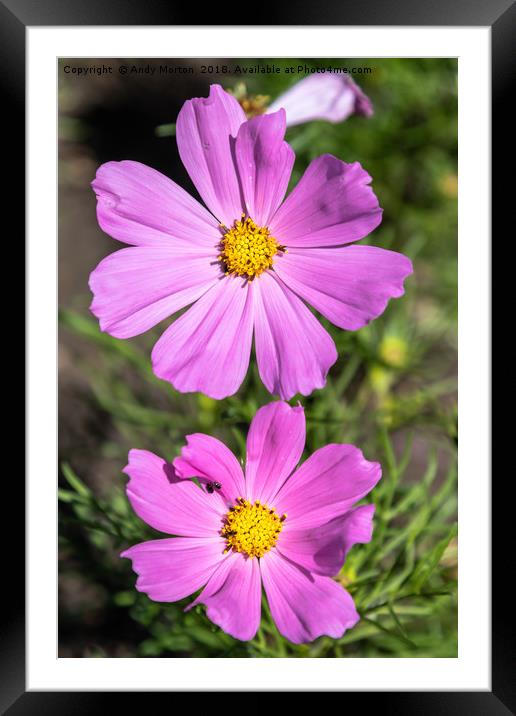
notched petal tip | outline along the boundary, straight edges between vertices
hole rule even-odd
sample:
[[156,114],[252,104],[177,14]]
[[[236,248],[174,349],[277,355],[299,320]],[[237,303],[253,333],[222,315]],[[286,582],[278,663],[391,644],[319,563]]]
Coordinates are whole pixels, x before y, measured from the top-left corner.
[[382,468],[380,462],[373,462],[369,461],[364,457],[362,452],[360,451],[362,458],[362,464],[370,471],[372,475],[373,483],[371,490],[381,480],[382,476]]
[[135,448],[131,448],[128,453],[128,463],[123,470],[123,472],[127,472],[128,468],[132,467],[135,461],[139,459],[151,455],[152,457],[156,457],[151,453],[144,449]]
[[[400,254],[403,258],[402,263],[404,263],[404,267],[401,272],[402,276],[401,280],[404,281],[406,278],[414,273],[414,268],[412,260],[404,254]],[[399,294],[402,295],[404,294]]]
[[204,101],[212,101],[216,96],[221,94],[226,95],[232,97],[229,93],[225,91],[221,85],[217,83],[212,83],[209,88],[209,95]]
[[252,126],[261,123],[268,124],[274,126],[274,123],[279,121],[280,125],[283,130],[283,136],[286,131],[287,121],[286,113],[285,109],[281,108],[276,111],[265,114],[260,114],[249,119],[244,123]]
[[278,111],[270,113],[272,115],[276,115],[280,117],[285,124],[286,127],[286,111],[284,108],[280,108]]
[[110,176],[113,171],[124,169],[126,165],[137,164],[141,164],[138,162],[132,162],[129,160],[125,160],[117,161],[111,160],[100,165],[97,169],[94,179],[90,182],[90,186],[92,187],[98,198],[109,198],[110,195],[116,200],[120,200],[120,197],[110,189],[105,187],[110,185]]

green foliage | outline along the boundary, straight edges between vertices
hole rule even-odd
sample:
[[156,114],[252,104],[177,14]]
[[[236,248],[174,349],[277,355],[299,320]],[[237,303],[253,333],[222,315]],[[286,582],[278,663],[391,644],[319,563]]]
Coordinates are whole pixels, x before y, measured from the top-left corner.
[[[384,209],[384,222],[365,242],[406,253],[413,260],[415,273],[407,282],[407,295],[391,303],[381,317],[357,333],[343,332],[323,321],[338,346],[339,360],[330,372],[326,388],[302,399],[307,419],[306,456],[329,442],[353,442],[383,467],[383,478],[368,498],[376,505],[374,536],[370,544],[354,546],[337,579],[351,592],[362,618],[358,625],[338,640],[323,637],[308,645],[294,646],[279,635],[264,600],[261,627],[254,641],[241,644],[209,622],[201,605],[184,614],[188,599],[176,604],[157,604],[133,589],[135,578],[128,560],[120,559],[119,553],[134,543],[161,536],[136,518],[125,497],[123,469],[130,447],[150,449],[170,461],[180,452],[186,433],[205,432],[218,436],[243,459],[247,427],[257,408],[271,400],[259,379],[254,360],[239,394],[218,402],[198,394],[180,395],[152,374],[149,351],[164,326],[134,340],[120,341],[103,334],[85,306],[60,311],[61,330],[78,344],[77,367],[86,382],[86,399],[99,433],[97,455],[63,451],[59,494],[62,576],[77,575],[98,590],[98,602],[116,628],[107,646],[99,636],[91,639],[84,656],[117,656],[117,641],[123,642],[126,656],[259,657],[456,657],[457,499],[456,331],[457,281],[456,198],[456,64],[455,60],[343,60],[346,66],[370,65],[374,72],[356,78],[376,106],[371,120],[354,116],[340,126],[319,122],[290,129],[287,137],[296,150],[295,182],[311,159],[327,151],[347,161],[359,160],[374,178],[373,185]],[[276,96],[289,80],[283,75],[249,81],[248,91]],[[73,629],[86,611],[63,614],[64,628]],[[324,61],[300,60],[312,66]]]

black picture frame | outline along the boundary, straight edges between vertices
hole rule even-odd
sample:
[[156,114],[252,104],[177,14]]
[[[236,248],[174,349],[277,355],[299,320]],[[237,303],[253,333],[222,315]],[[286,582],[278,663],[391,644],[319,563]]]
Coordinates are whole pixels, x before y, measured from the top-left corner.
[[[372,0],[309,3],[299,0],[293,17],[292,11],[275,3],[273,10],[261,4],[253,8],[252,25],[303,25],[490,26],[492,33],[492,135],[493,139],[492,168],[493,189],[492,196],[493,235],[503,219],[505,208],[512,206],[512,181],[504,182],[501,171],[514,130],[513,114],[508,112],[511,81],[514,75],[513,47],[516,36],[516,6],[512,0],[467,0],[399,1]],[[25,89],[25,39],[27,26],[128,25],[198,25],[199,8],[180,6],[166,0],[68,0],[0,0],[0,86],[3,102],[4,138],[15,156],[9,167],[11,195],[7,199],[11,211],[20,217],[17,240],[23,246],[21,217],[25,214],[24,199]],[[492,482],[492,691],[442,692],[347,692],[343,704],[347,711],[356,704],[363,708],[380,708],[383,714],[435,716],[462,714],[484,716],[516,714],[516,648],[514,640],[514,600],[508,561],[514,560],[514,542],[510,533],[512,504],[507,498],[504,478],[514,479],[503,471],[498,482]],[[123,693],[25,691],[25,672],[24,548],[22,526],[24,507],[24,485],[18,468],[3,477],[7,481],[9,512],[17,517],[17,541],[4,550],[2,573],[8,585],[1,617],[0,648],[0,711],[15,716],[34,713],[69,714],[102,713],[119,706]],[[203,25],[244,24],[242,10],[222,17],[220,4],[202,10]],[[148,693],[130,693],[131,707],[135,707]],[[170,699],[171,694],[152,694]],[[481,574],[478,579],[488,579],[489,575]]]

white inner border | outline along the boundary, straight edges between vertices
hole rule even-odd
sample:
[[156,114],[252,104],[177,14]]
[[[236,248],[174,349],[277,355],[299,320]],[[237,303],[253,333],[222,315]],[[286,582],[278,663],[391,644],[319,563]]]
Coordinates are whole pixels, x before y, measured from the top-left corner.
[[[490,334],[490,28],[306,27],[219,27],[79,27],[47,28],[27,28],[28,225],[28,333],[27,630],[27,690],[199,690],[258,689],[421,690],[490,690],[490,429],[489,356]],[[459,57],[459,320],[459,657],[455,659],[210,659],[208,668],[204,659],[57,658],[57,502],[56,498],[57,292],[56,58],[61,57],[227,57],[228,47],[235,58],[249,56],[249,49],[260,48],[260,57]]]

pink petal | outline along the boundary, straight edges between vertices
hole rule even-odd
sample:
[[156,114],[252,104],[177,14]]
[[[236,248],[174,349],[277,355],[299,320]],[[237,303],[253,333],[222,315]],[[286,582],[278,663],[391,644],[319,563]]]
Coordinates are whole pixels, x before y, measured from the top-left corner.
[[340,516],[366,495],[377,483],[381,477],[381,467],[379,463],[366,461],[360,450],[352,445],[340,444],[329,444],[313,453],[289,479],[275,498],[275,506],[278,512],[287,513],[287,524],[294,529],[307,529],[320,526]]
[[312,161],[296,186],[279,209],[270,223],[270,231],[280,243],[288,247],[309,247],[341,245],[356,241],[365,237],[381,223],[382,212],[375,194],[369,185],[371,178],[358,162],[348,164],[327,153]]
[[211,85],[209,98],[196,98],[186,101],[177,117],[176,128],[177,145],[181,159],[200,195],[208,207],[218,219],[229,227],[235,219],[239,219],[245,208],[242,202],[238,176],[233,157],[235,139],[241,124],[246,121],[246,116],[236,99],[227,93],[218,85]]
[[309,642],[324,634],[334,638],[340,638],[346,630],[352,628],[360,620],[351,597],[345,589],[330,578],[309,573],[301,567],[289,561],[276,551],[271,551],[260,561],[261,573],[272,616],[281,634],[294,643]]
[[308,395],[316,388],[320,388],[324,386],[329,368],[337,360],[337,353],[333,341],[327,332],[304,304],[271,272],[264,272],[253,284],[253,293],[255,317],[255,334],[256,354],[260,376],[269,391],[287,400],[297,393]]
[[348,330],[357,330],[382,313],[390,299],[404,294],[403,280],[412,272],[412,263],[407,257],[399,253],[370,246],[355,245],[342,248],[310,249],[292,249],[275,261],[274,268],[280,278],[302,298],[312,305],[334,324]]
[[287,126],[292,126],[314,120],[325,120],[335,123],[343,121],[354,113],[362,114],[369,116],[373,114],[371,102],[355,83],[349,75],[323,74],[315,74],[302,79],[281,95],[270,105],[268,112],[275,112],[281,108],[285,109],[287,117]]
[[154,529],[170,534],[192,537],[216,537],[220,532],[225,511],[220,503],[209,499],[209,495],[192,482],[180,479],[175,472],[173,466],[151,452],[134,449],[129,452],[129,462],[124,471],[130,478],[126,488],[128,498],[136,514]]
[[224,550],[225,546],[224,541],[219,538],[208,539],[204,538],[177,537],[176,538],[153,540],[138,544],[123,552],[120,556],[132,559],[134,571],[139,575],[136,584],[137,591],[146,593],[152,601],[173,602],[187,597],[206,584],[219,565],[225,560]]
[[374,113],[373,105],[370,99],[354,81],[352,78],[348,78],[348,81],[355,94],[355,105],[354,109],[355,113],[368,117],[371,117]]
[[200,391],[215,399],[222,399],[236,392],[244,379],[248,367],[252,340],[252,303],[249,296],[247,283],[238,277],[228,276],[223,278],[168,328],[155,345],[152,354],[153,369],[156,376],[170,382],[180,392]]
[[221,238],[217,222],[211,214],[178,185],[159,172],[143,164],[133,161],[112,161],[102,165],[98,170],[92,186],[97,196],[97,216],[99,224],[104,231],[114,238],[129,244],[145,246],[174,246],[183,247],[187,245],[206,247],[214,247]]
[[364,505],[353,509],[342,516],[338,517],[323,525],[306,529],[289,529],[288,518],[277,542],[278,549],[285,557],[312,572],[329,576],[336,575],[341,569],[350,548],[357,543],[366,543],[371,540],[373,526],[372,521],[375,509],[374,505]]
[[103,259],[90,276],[89,286],[95,296],[90,309],[99,320],[101,329],[118,338],[128,338],[144,332],[198,298],[220,279],[220,269],[216,262],[215,254],[195,246],[177,249],[173,243],[171,247],[133,247],[120,250]]
[[286,126],[285,121],[285,114],[283,110],[274,114],[258,116],[242,124],[237,136],[235,154],[244,198],[249,216],[260,226],[266,226],[285,196],[295,158],[294,152],[284,140]]
[[258,500],[268,504],[299,462],[304,448],[306,431],[304,411],[301,406],[293,407],[284,402],[277,401],[269,404],[259,409],[252,420],[247,439],[246,481],[247,487],[247,498],[252,501]]
[[207,605],[207,617],[226,632],[235,638],[244,641],[252,639],[255,635],[259,627],[261,614],[261,584],[259,563],[257,559],[246,559],[240,554],[231,553],[214,574],[201,594],[188,608],[189,609],[200,603]]
[[217,482],[221,483],[221,488],[213,493],[212,499],[216,499],[215,494],[221,496],[225,508],[235,503],[236,499],[245,495],[246,489],[242,469],[237,459],[229,449],[219,440],[208,435],[198,433],[186,436],[187,444],[181,451],[181,457],[177,457],[173,462],[176,473],[183,478],[196,477],[201,478],[205,481]]

